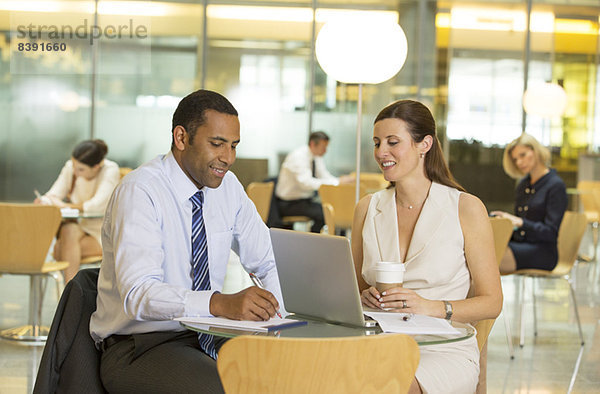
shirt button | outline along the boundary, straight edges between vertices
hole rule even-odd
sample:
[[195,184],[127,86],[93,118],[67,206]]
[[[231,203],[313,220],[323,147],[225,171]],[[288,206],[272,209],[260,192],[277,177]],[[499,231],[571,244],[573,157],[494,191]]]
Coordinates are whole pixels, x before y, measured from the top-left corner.
[[529,194],[530,193],[530,189],[528,188],[526,188],[525,191],[526,194]]
[[519,213],[520,212],[524,209],[523,208],[519,206],[517,209]]
[[535,189],[531,189],[531,194],[534,194],[535,193]]
[[526,206],[522,209],[525,211],[528,211],[528,206]]
[[522,230],[520,233],[521,236],[525,236],[525,231]]

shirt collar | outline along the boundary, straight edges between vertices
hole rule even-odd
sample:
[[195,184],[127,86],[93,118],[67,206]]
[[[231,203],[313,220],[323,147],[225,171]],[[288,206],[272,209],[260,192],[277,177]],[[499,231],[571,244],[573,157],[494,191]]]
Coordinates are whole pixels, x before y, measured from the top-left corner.
[[314,155],[313,155],[312,151],[311,151],[309,146],[307,145],[304,146],[306,153],[311,160],[313,159],[317,159],[319,157]]
[[[163,163],[167,177],[169,178],[173,186],[173,193],[176,195],[178,202],[182,204],[188,201],[190,197],[196,193],[198,189],[187,176],[183,171],[170,150],[163,158]],[[199,190],[204,190],[207,188],[205,187]]]

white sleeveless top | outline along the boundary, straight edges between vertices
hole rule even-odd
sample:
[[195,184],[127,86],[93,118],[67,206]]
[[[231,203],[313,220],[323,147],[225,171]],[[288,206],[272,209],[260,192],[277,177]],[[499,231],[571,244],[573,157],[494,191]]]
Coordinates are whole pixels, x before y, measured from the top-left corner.
[[363,259],[362,276],[369,285],[375,286],[375,264],[380,261],[402,262],[406,264],[406,270],[404,278],[404,287],[415,290],[422,297],[435,300],[458,300],[465,299],[470,287],[470,276],[464,253],[464,239],[459,219],[458,206],[461,191],[433,182],[414,229],[405,262],[400,259],[397,215],[394,189],[387,189],[376,193],[372,196],[365,219],[363,230]]
[[[404,287],[415,290],[422,297],[433,300],[461,300],[466,298],[470,287],[470,276],[464,253],[464,239],[459,219],[458,203],[461,192],[456,189],[432,182],[429,193],[416,224],[405,260],[400,260],[397,214],[394,189],[387,189],[372,195],[363,227],[363,259],[362,276],[370,286],[375,284],[374,265],[380,261],[402,262],[406,264]],[[475,393],[479,372],[479,353],[475,336],[459,342],[420,347],[420,361],[415,375],[424,394],[456,394]]]

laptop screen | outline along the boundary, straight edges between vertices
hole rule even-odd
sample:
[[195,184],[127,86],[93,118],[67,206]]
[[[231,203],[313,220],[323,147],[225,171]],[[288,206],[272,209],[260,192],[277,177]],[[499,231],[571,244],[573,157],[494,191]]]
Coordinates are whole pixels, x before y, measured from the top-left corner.
[[349,240],[343,237],[279,229],[270,229],[272,243],[284,301],[287,311],[310,318],[363,327],[365,323],[360,298],[351,252]]

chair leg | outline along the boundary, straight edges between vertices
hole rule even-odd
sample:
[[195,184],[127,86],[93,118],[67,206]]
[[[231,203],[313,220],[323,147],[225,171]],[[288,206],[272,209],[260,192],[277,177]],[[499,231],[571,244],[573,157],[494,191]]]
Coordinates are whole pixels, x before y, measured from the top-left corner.
[[532,290],[533,309],[534,329],[534,337],[537,337],[538,333],[537,326],[537,315],[536,294],[535,290],[536,286],[536,282],[537,282],[535,277],[532,277],[531,280],[532,287],[531,292]]
[[62,273],[58,271],[54,271],[49,273],[49,275],[53,277],[54,280],[56,285],[56,289],[57,301],[59,301],[65,286],[64,281],[64,277]]
[[599,239],[599,223],[597,222],[593,222],[592,225],[593,246],[594,250],[593,251],[592,261],[596,261],[597,259],[597,251]]
[[507,314],[503,312],[503,316],[504,320],[506,337],[508,346],[510,359],[513,360],[514,358],[514,349],[512,339],[512,333],[511,331],[509,319]]
[[12,340],[34,345],[43,345],[47,338],[49,328],[41,325],[43,297],[43,278],[41,274],[32,274],[30,277],[29,304],[29,315],[28,324],[23,326],[7,329],[0,331],[0,337],[5,339]]
[[583,347],[584,343],[584,339],[581,326],[576,299],[575,293],[572,285],[569,279],[566,279],[568,284],[569,284],[570,292],[574,309],[575,315],[577,322],[581,344]]
[[521,287],[520,298],[521,304],[520,302],[521,309],[519,321],[520,335],[520,337],[519,344],[522,349],[524,345],[524,333],[525,329],[524,327],[525,325],[523,321],[525,313],[525,279],[526,279],[523,275],[521,278]]

